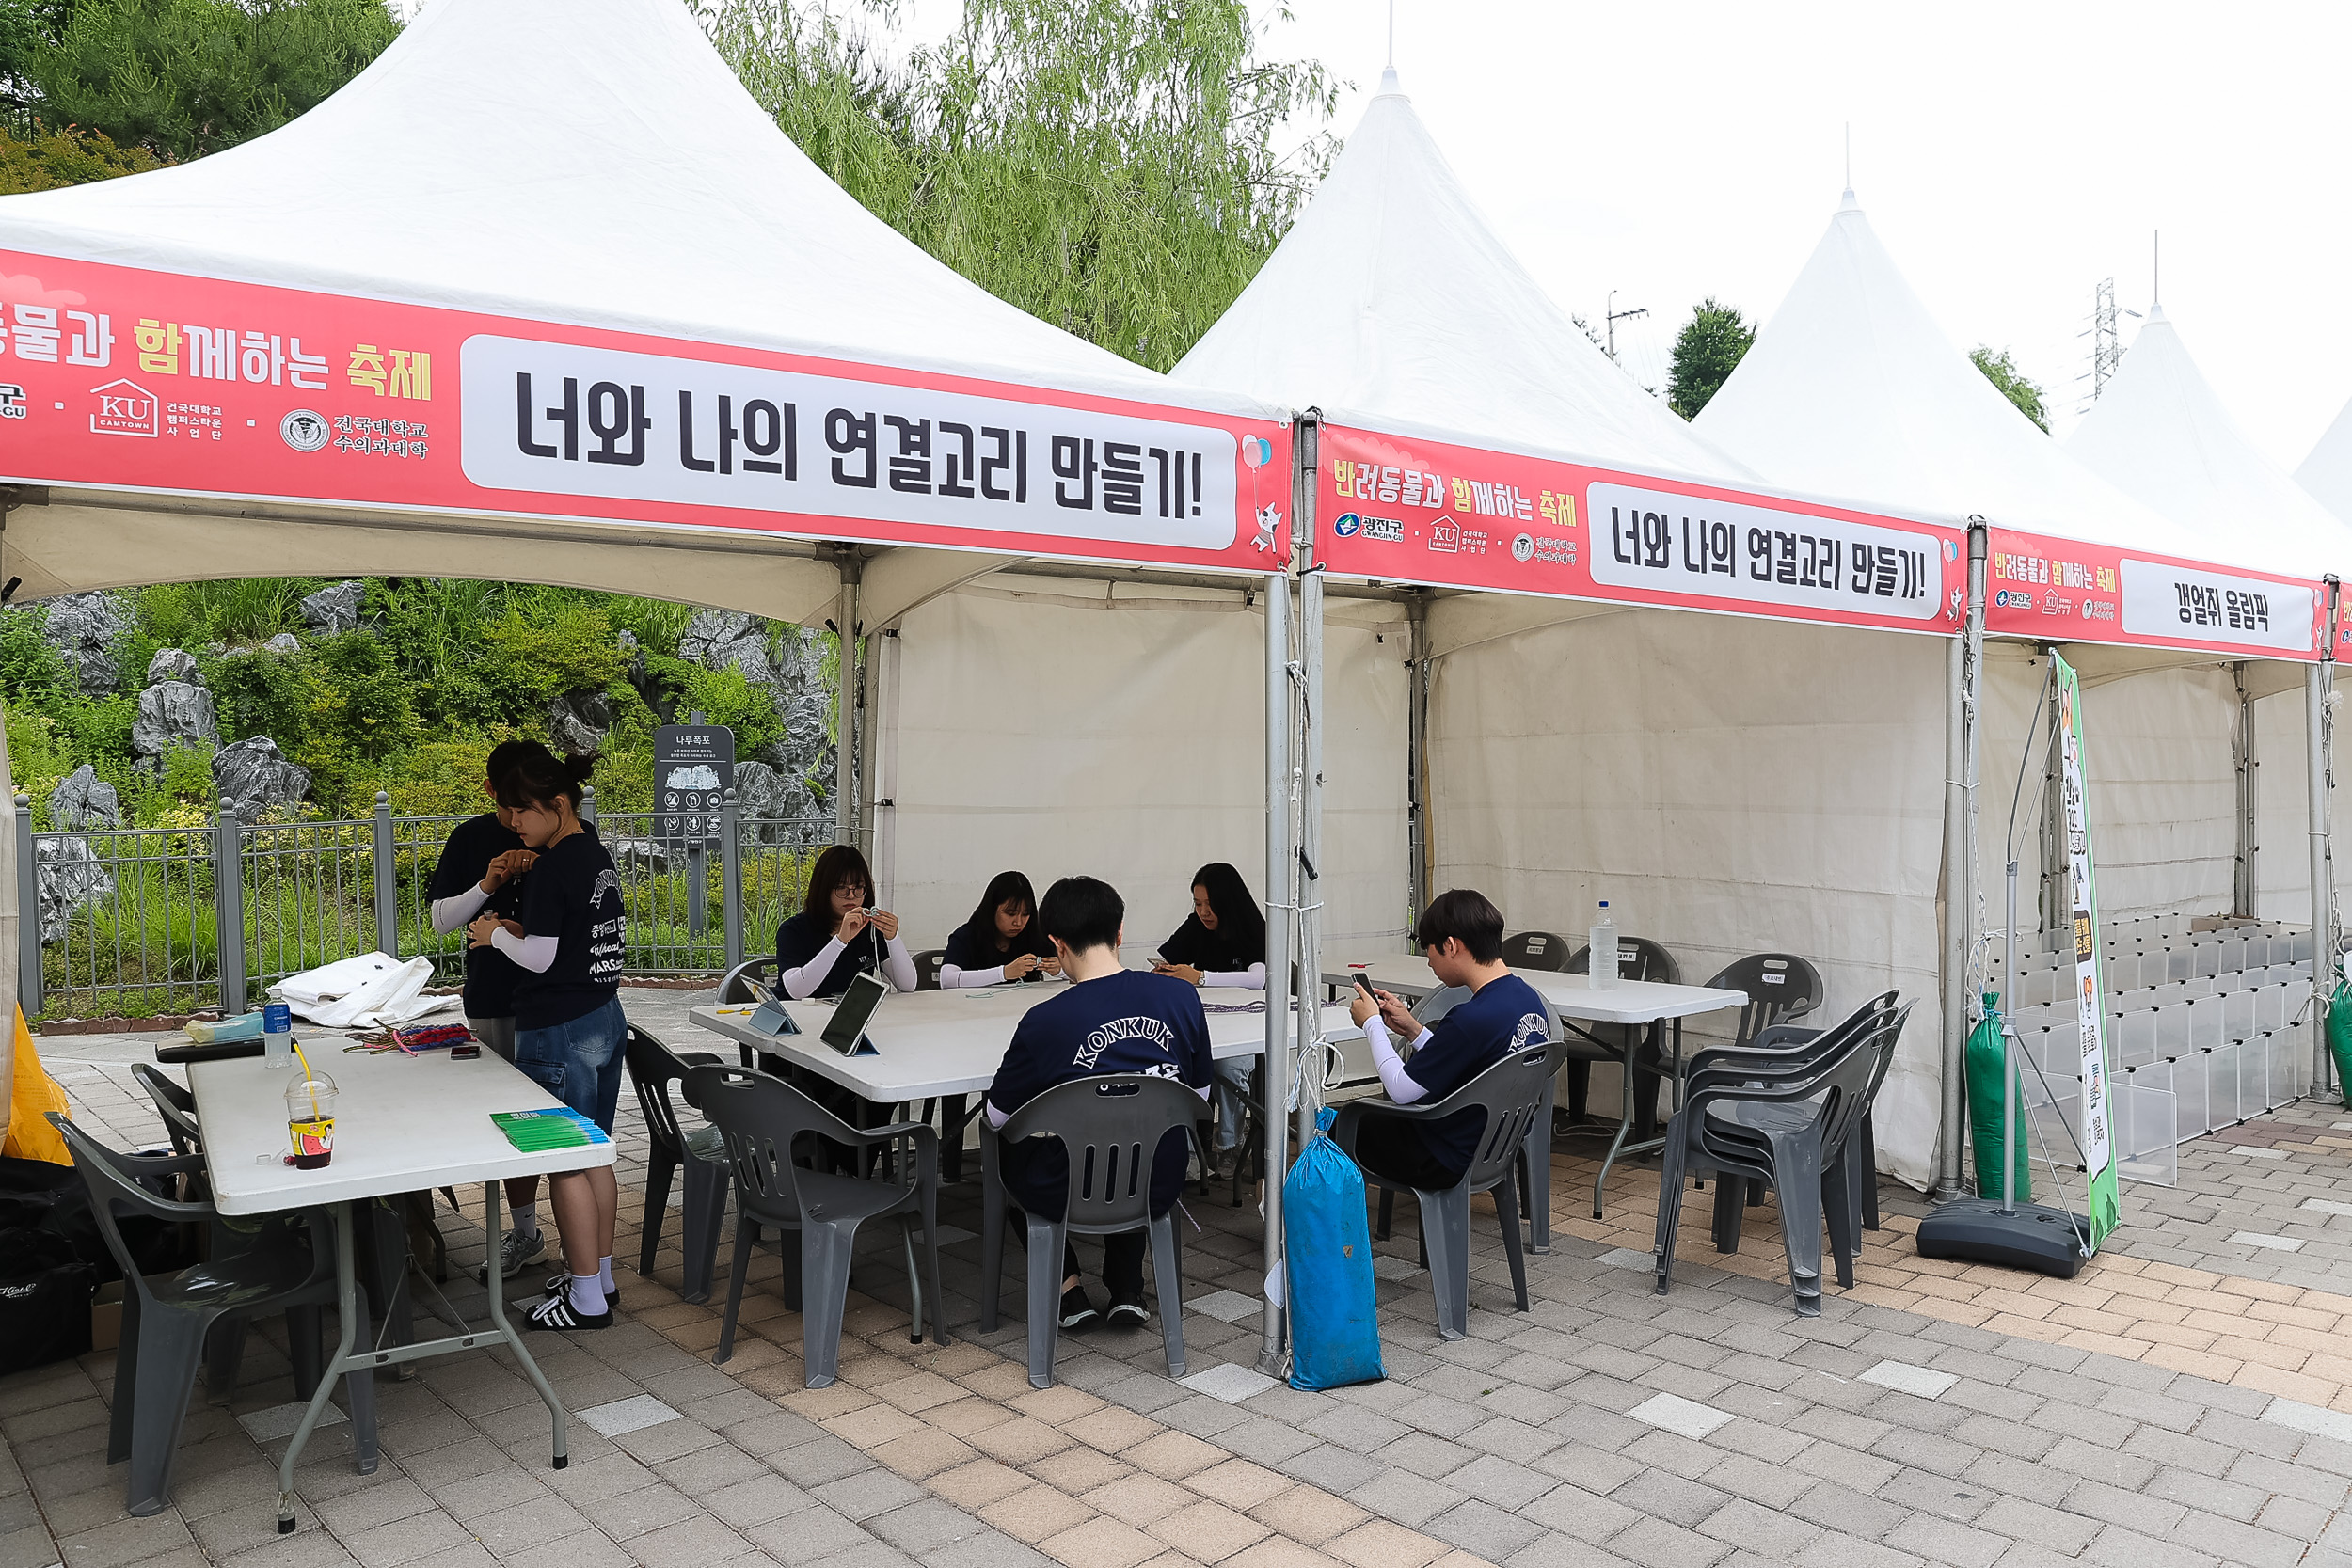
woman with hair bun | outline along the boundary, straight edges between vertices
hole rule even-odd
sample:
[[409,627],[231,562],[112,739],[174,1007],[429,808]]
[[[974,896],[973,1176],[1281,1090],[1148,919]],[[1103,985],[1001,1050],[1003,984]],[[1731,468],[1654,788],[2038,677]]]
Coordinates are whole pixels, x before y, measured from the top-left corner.
[[[472,945],[495,948],[521,971],[515,995],[515,1066],[564,1102],[610,1133],[617,1108],[628,1024],[616,994],[623,965],[623,908],[614,862],[577,815],[594,758],[558,758],[543,745],[532,743],[500,782],[498,797],[525,846],[537,856],[525,881],[520,922],[483,914],[468,929]],[[559,1174],[551,1178],[552,1206],[567,1271],[549,1279],[547,1296],[527,1311],[527,1328],[592,1329],[611,1326],[614,1284],[611,1262],[617,1212],[617,1181],[610,1165]]]

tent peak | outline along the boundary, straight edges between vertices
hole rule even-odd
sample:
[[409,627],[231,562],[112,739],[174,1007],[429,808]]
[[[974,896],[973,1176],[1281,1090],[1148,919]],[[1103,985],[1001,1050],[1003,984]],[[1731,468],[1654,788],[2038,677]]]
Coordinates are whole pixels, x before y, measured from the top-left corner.
[[1850,185],[1842,191],[1841,202],[1837,210],[1840,214],[1849,213],[1859,214],[1863,210],[1857,198],[1855,191]]
[[1402,88],[1398,73],[1392,64],[1383,69],[1375,98],[1393,97],[1407,98]]

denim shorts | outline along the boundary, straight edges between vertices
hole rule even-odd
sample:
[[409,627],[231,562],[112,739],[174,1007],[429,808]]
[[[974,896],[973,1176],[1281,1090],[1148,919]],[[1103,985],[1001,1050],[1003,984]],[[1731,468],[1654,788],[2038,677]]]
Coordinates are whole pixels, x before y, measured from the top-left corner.
[[610,1134],[616,1113],[624,1067],[627,1021],[617,996],[593,1011],[560,1025],[515,1032],[515,1067],[567,1106],[588,1117]]

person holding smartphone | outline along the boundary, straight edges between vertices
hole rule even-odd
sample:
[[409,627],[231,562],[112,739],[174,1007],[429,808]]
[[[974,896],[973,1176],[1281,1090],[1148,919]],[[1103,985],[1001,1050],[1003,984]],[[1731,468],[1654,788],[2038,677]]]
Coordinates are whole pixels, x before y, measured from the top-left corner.
[[[501,782],[499,796],[525,847],[537,854],[525,883],[519,921],[484,911],[469,927],[469,941],[509,958],[521,974],[515,993],[516,1069],[610,1134],[619,1101],[628,1023],[616,993],[624,960],[624,912],[616,868],[608,851],[579,819],[578,811],[593,758],[558,759],[543,745],[532,743]],[[614,1286],[611,1261],[619,1197],[614,1171],[608,1165],[553,1175],[551,1197],[566,1270],[550,1279],[546,1296],[525,1313],[527,1328],[576,1330],[610,1327]]]
[[[1364,1033],[1389,1100],[1399,1106],[1442,1098],[1517,1050],[1549,1040],[1553,1029],[1551,1010],[1531,985],[1511,972],[1501,957],[1504,920],[1496,906],[1476,891],[1457,889],[1440,894],[1422,913],[1413,934],[1439,985],[1466,987],[1472,993],[1432,1026],[1424,1027],[1403,1000],[1357,977],[1350,1015]],[[1378,1114],[1366,1115],[1359,1129],[1355,1157],[1368,1178],[1392,1187],[1441,1190],[1457,1184],[1474,1156],[1486,1119],[1485,1111],[1471,1108],[1429,1124]],[[1409,1040],[1409,1059],[1398,1051],[1398,1039]]]
[[801,912],[780,923],[776,936],[779,990],[794,1000],[839,998],[856,974],[879,973],[898,990],[913,992],[918,984],[913,958],[904,945],[896,914],[870,907],[873,882],[866,859],[853,846],[837,845],[825,849],[812,869]]
[[[1263,990],[1265,982],[1265,922],[1238,868],[1227,863],[1213,863],[1200,868],[1192,881],[1193,912],[1161,947],[1152,971],[1203,989]],[[1234,1176],[1254,1058],[1235,1058],[1216,1064],[1216,1109],[1210,1158],[1211,1173],[1221,1181]]]
[[[457,933],[485,910],[503,920],[519,918],[523,876],[537,858],[514,829],[511,810],[498,801],[499,781],[528,753],[530,743],[513,739],[497,745],[486,758],[485,788],[494,810],[467,819],[451,832],[428,886],[431,924],[437,935]],[[521,975],[511,960],[492,946],[468,946],[462,1004],[469,1031],[501,1058],[514,1061],[516,1025],[514,995]],[[546,1251],[536,1208],[539,1178],[532,1176],[507,1180],[505,1190],[513,1225],[501,1239],[500,1264],[502,1277],[512,1279]],[[486,1284],[488,1262],[480,1273]]]
[[993,878],[968,921],[949,936],[938,982],[942,989],[975,988],[1059,975],[1060,962],[1036,918],[1032,885],[1024,874],[1009,869]]

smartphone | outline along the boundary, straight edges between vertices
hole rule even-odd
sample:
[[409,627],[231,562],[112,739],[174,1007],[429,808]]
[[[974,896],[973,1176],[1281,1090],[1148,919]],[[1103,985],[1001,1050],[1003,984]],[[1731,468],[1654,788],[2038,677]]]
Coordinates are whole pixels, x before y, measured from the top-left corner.
[[1353,982],[1366,999],[1377,1003],[1377,999],[1368,979],[1361,972],[1353,975]]

